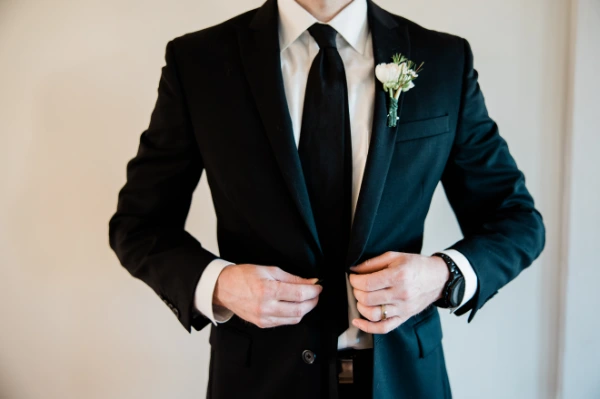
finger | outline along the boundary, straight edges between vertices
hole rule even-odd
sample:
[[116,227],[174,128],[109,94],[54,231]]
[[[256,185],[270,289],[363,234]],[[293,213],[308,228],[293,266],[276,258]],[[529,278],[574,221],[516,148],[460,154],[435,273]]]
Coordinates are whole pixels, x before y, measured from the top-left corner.
[[[366,306],[360,303],[357,303],[357,308],[360,314],[370,321],[377,322],[383,320],[382,306]],[[399,308],[393,304],[385,304],[386,315],[387,314],[386,318],[392,318],[390,317],[400,316]]]
[[394,302],[393,293],[392,289],[388,288],[384,289],[370,292],[356,289],[353,290],[354,295],[358,302],[364,305],[369,306],[377,306]]
[[317,278],[306,279],[286,272],[278,267],[274,266],[270,268],[270,273],[272,277],[279,281],[294,284],[314,284],[319,280]]
[[276,317],[270,316],[268,317],[264,317],[257,320],[252,323],[261,328],[271,328],[286,325],[294,325],[300,323],[303,317]]
[[399,257],[401,253],[390,251],[388,251],[376,257],[368,259],[358,265],[350,267],[350,270],[360,274],[369,273],[373,273],[382,269],[386,268],[391,262]]
[[385,334],[391,331],[401,325],[405,320],[399,317],[394,317],[381,321],[377,322],[373,322],[359,318],[355,318],[352,322],[354,326],[367,333],[374,334]]
[[273,298],[279,301],[298,302],[303,302],[318,297],[322,290],[322,286],[313,284],[298,284],[275,281],[276,287]]
[[386,268],[384,269],[373,273],[365,274],[350,274],[349,280],[353,288],[359,289],[363,291],[373,291],[382,289],[387,288],[392,286],[392,274],[391,269]]
[[294,302],[290,302],[278,301],[274,303],[271,309],[271,315],[275,317],[284,318],[288,318],[303,317],[309,312],[315,308],[318,302],[319,298],[317,297],[300,303]]

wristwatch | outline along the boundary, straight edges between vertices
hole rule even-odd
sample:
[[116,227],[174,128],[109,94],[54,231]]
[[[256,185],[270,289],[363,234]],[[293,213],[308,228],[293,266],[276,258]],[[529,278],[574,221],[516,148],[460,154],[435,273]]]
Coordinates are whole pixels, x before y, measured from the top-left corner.
[[433,303],[436,306],[443,308],[456,308],[461,303],[464,296],[465,286],[465,282],[464,277],[455,262],[446,254],[437,252],[431,256],[437,256],[443,259],[448,267],[450,274],[450,276],[443,289],[441,298]]

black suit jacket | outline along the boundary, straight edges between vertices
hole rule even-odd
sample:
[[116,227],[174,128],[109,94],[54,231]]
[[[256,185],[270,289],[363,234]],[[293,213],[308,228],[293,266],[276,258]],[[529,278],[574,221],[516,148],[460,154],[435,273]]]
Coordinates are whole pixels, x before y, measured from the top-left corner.
[[[110,244],[124,267],[134,276],[144,281],[167,303],[187,331],[202,329],[209,321],[193,309],[194,292],[204,268],[218,256],[208,251],[184,229],[193,191],[205,170],[217,217],[217,233],[220,255],[231,262],[278,266],[291,273],[305,277],[317,277],[322,264],[322,254],[296,148],[283,88],[278,44],[276,0],[269,0],[261,7],[209,28],[179,37],[168,43],[155,107],[149,127],[141,135],[138,153],[127,165],[127,181],[119,194],[117,211],[110,221]],[[386,12],[369,0],[368,10],[376,63],[389,62],[395,52],[426,64],[413,89],[400,96],[398,127],[390,129],[386,123],[386,98],[380,84],[376,84],[373,130],[346,261],[349,266],[387,251],[421,252],[424,223],[436,185],[441,181],[465,237],[451,246],[467,256],[480,281],[475,295],[459,313],[470,311],[469,322],[486,301],[536,259],[544,245],[544,226],[523,178],[494,122],[487,113],[468,42],[456,36],[429,30],[401,17]],[[317,333],[314,310],[297,325],[262,330],[234,316],[229,322],[212,328],[208,396],[216,398],[317,398],[321,381],[318,368],[329,361],[319,356],[320,339]],[[442,333],[437,309],[432,305],[391,332],[374,338],[374,398],[439,398],[451,396],[441,343]],[[314,350],[317,362],[308,365],[302,358],[303,350]]]

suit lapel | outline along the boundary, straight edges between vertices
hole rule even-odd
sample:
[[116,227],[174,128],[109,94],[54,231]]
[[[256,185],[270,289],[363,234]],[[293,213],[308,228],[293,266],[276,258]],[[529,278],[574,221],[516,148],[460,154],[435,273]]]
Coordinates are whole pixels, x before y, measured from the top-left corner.
[[[283,178],[302,219],[308,228],[311,237],[321,254],[322,252],[298,153],[294,140],[292,126],[283,86],[278,35],[278,15],[276,0],[267,0],[255,14],[248,28],[238,30],[238,37],[242,62],[249,84]],[[377,80],[375,87],[375,99],[372,132],[364,173],[351,232],[346,264],[353,265],[362,256],[373,225],[394,150],[397,128],[388,128],[387,123],[387,103],[386,94]],[[367,0],[368,6],[368,16],[372,39],[375,64],[391,62],[391,56],[395,53],[402,53],[410,58],[410,44],[406,26],[398,24],[392,16],[371,1]],[[399,99],[398,115],[400,116],[405,93]]]
[[281,68],[278,29],[278,13],[276,0],[267,0],[258,10],[252,20],[249,29],[239,29],[238,34],[242,63],[253,95],[273,151],[284,180],[293,200],[299,211],[301,217],[305,223],[314,242],[321,253],[321,248],[298,153],[294,139],[291,120],[288,109],[284,89]]
[[[359,195],[352,227],[346,263],[348,265],[354,265],[362,255],[368,240],[375,218],[394,150],[397,127],[391,128],[387,126],[387,99],[380,82],[376,80],[375,91],[375,99],[372,132],[363,179]],[[368,0],[368,15],[373,44],[373,49],[375,64],[391,62],[392,54],[401,53],[410,58],[410,44],[406,26],[399,25],[391,15],[372,2]],[[405,95],[404,93],[399,97],[398,116],[401,115],[402,104]],[[376,78],[373,70],[373,80]]]

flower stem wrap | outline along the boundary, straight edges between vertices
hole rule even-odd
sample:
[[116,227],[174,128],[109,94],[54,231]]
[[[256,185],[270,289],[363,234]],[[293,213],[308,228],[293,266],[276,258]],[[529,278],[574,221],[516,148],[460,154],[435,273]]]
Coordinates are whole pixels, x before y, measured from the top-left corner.
[[397,122],[397,121],[398,99],[397,99],[392,96],[389,97],[388,119],[388,127],[395,127]]

